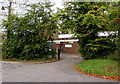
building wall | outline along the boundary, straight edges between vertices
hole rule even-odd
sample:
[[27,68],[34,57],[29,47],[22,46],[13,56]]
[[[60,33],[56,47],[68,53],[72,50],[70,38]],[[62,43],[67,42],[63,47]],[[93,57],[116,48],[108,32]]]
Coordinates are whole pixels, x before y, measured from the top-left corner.
[[[64,53],[77,54],[79,54],[79,50],[78,52],[79,46],[77,42],[71,43],[67,42],[63,42],[62,44],[61,42],[61,52]],[[60,49],[60,44],[53,43],[52,45],[54,49]],[[72,47],[65,47],[66,44],[72,45]]]
[[56,40],[60,39],[58,38],[58,34],[57,33],[53,33],[53,36],[55,40]]
[[[62,42],[61,45],[61,52],[64,53],[76,54],[80,54],[78,50],[79,50],[79,47],[78,42],[72,42],[74,43],[66,42]],[[60,44],[58,43],[52,43],[52,48],[55,49],[60,49]],[[58,34],[54,33],[53,36],[54,34],[54,39],[56,40],[60,40],[62,39],[58,38]],[[69,44],[73,46],[71,47],[65,47],[66,44]]]
[[[68,53],[75,54],[79,54],[79,50],[78,52],[79,46],[77,42],[72,43],[66,42],[64,44],[63,42],[62,51],[64,53]],[[66,44],[69,44],[73,46],[71,47],[65,47]]]

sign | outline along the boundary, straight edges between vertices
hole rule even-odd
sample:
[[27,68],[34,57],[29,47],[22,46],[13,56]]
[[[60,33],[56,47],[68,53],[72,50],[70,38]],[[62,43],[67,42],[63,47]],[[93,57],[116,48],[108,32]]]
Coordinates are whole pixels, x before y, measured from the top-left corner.
[[71,48],[73,46],[69,44],[66,44],[65,47],[67,47]]

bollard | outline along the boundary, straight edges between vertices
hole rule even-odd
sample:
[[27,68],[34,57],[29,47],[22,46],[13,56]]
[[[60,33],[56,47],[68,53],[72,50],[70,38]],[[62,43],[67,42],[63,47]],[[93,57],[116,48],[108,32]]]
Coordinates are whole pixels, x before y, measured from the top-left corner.
[[58,60],[60,60],[60,49],[58,49]]

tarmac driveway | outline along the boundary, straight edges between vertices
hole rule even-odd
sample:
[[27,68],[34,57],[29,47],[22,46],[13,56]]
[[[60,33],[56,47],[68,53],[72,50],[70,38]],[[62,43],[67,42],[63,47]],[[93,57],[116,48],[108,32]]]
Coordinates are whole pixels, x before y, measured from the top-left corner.
[[78,63],[83,60],[77,56],[75,56],[68,54],[62,54],[61,56],[63,59],[59,61],[53,63],[39,64],[20,63],[3,63],[2,66],[2,82],[113,82],[115,81],[100,79],[102,78],[97,78],[90,76],[85,75],[80,73],[73,70],[72,71],[72,66],[76,64],[74,63]]

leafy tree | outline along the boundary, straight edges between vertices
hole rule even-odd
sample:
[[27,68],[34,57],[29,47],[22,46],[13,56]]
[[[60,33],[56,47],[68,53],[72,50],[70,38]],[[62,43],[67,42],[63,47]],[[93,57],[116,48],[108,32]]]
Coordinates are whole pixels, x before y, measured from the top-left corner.
[[119,41],[119,37],[120,37],[119,33],[120,29],[119,31],[119,25],[115,22],[116,20],[119,16],[118,14],[120,10],[119,9],[120,2],[116,2],[118,3],[113,3],[109,4],[111,5],[109,9],[108,8],[107,13],[105,17],[108,22],[107,23],[105,29],[106,27],[106,31],[113,32],[116,34],[111,34],[107,37],[110,39],[112,39],[112,42],[115,43],[116,47],[114,51],[109,55],[108,54],[108,58],[116,59],[120,59],[119,54],[119,43],[120,45]]
[[53,40],[53,33],[57,27],[56,25],[56,21],[54,17],[52,17],[52,12],[51,8],[53,5],[52,6],[50,2],[40,2],[36,4],[28,4],[27,7],[27,12],[24,16],[20,17],[14,15],[10,17],[9,21],[4,20],[3,26],[7,27],[6,32],[7,30],[7,34],[9,30],[9,38],[8,38],[4,41],[3,56],[4,59],[14,59],[14,58],[18,59],[29,60],[34,59],[46,57],[47,59],[49,55],[51,55],[55,54],[55,51],[50,48],[52,47],[49,46],[47,41],[49,40]]
[[65,3],[65,7],[62,11],[61,8],[56,15],[59,16],[59,20],[60,18],[62,22],[61,24],[61,28],[65,30],[71,31],[78,37],[79,41],[80,48],[80,52],[84,58],[88,59],[90,58],[94,58],[104,56],[110,53],[108,52],[110,51],[114,51],[116,47],[115,43],[113,42],[108,38],[104,37],[100,37],[98,36],[99,32],[103,32],[107,30],[108,19],[106,19],[107,13],[108,13],[111,6],[111,3],[109,2],[67,2]]

